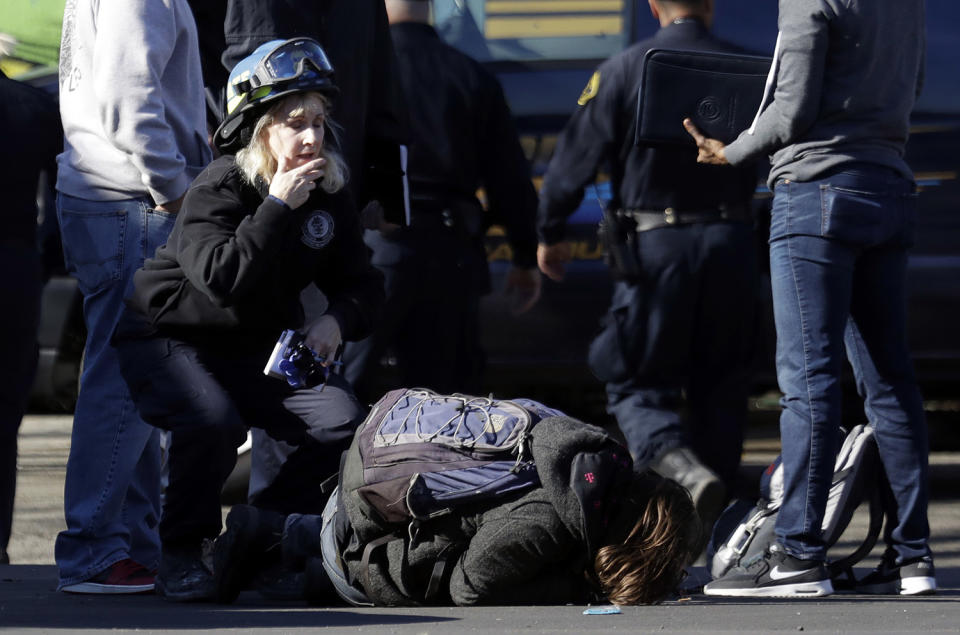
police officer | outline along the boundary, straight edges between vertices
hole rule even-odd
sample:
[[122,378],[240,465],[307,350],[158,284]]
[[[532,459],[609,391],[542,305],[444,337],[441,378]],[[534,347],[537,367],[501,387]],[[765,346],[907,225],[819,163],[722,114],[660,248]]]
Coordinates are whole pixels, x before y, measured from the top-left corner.
[[538,222],[538,264],[550,279],[561,280],[572,253],[564,238],[565,219],[580,205],[585,185],[593,182],[600,166],[609,168],[613,196],[605,216],[605,235],[610,236],[615,287],[605,326],[590,347],[589,366],[606,385],[609,410],[616,418],[639,469],[651,467],[687,486],[702,517],[713,518],[724,501],[724,490],[734,478],[739,464],[746,410],[748,353],[754,312],[756,264],[749,207],[757,176],[749,166],[730,173],[693,164],[695,147],[646,147],[633,144],[640,69],[645,53],[652,48],[742,52],[710,35],[713,0],[649,0],[650,9],[662,27],[656,34],[604,62],[592,76],[560,138],[543,183]]
[[[398,74],[410,118],[411,140],[408,169],[411,193],[412,218],[410,227],[367,232],[365,240],[373,250],[373,263],[384,273],[387,295],[383,324],[372,339],[346,347],[347,378],[359,381],[358,393],[363,397],[364,372],[372,369],[388,345],[395,349],[402,385],[427,387],[443,392],[475,392],[480,390],[483,357],[479,342],[478,310],[480,297],[491,289],[483,238],[492,219],[505,226],[513,251],[513,266],[507,277],[507,291],[518,293],[516,311],[527,310],[540,295],[540,275],[535,266],[535,231],[536,195],[503,92],[496,79],[476,62],[443,42],[429,22],[430,2],[411,0],[387,0],[386,5],[397,58]],[[486,215],[475,194],[481,185],[485,190],[489,210]]]

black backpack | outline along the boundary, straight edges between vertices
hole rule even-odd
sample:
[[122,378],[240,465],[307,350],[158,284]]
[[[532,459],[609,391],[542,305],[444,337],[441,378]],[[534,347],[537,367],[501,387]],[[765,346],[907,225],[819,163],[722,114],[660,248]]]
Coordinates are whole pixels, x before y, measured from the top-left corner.
[[[879,487],[880,466],[878,450],[872,427],[857,424],[845,437],[838,453],[822,526],[823,539],[828,549],[834,545],[847,527],[856,509],[865,502],[869,505],[870,519],[867,534],[858,547],[851,553],[842,557],[828,556],[827,568],[836,588],[851,588],[855,582],[852,567],[869,553],[876,543],[882,527],[883,509]],[[766,469],[761,480],[760,497],[756,503],[741,500],[733,502],[723,513],[715,524],[708,548],[708,558],[711,574],[715,579],[756,557],[760,557],[775,540],[774,526],[783,498],[783,468],[779,457]]]

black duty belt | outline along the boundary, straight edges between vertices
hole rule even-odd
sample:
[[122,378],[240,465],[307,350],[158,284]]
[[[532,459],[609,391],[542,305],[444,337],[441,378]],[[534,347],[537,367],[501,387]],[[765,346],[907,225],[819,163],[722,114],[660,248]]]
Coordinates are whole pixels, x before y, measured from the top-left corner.
[[663,210],[633,209],[618,209],[616,213],[619,217],[631,219],[635,223],[634,231],[641,232],[667,227],[694,224],[737,221],[744,222],[751,220],[750,209],[744,205],[726,205],[713,209],[691,210],[676,210],[670,207]]

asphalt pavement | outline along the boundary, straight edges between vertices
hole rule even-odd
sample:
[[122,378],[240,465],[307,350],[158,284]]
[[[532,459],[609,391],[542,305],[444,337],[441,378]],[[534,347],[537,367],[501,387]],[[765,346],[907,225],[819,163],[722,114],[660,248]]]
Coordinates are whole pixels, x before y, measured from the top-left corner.
[[[839,594],[816,600],[710,599],[695,591],[706,575],[703,568],[692,569],[688,592],[659,606],[622,608],[618,615],[583,615],[584,606],[487,607],[481,608],[318,608],[299,602],[268,601],[254,592],[245,592],[234,605],[168,603],[154,595],[126,596],[73,595],[56,592],[56,570],[53,564],[53,540],[62,526],[62,491],[71,420],[69,416],[29,416],[21,429],[18,491],[13,538],[9,550],[13,565],[0,566],[0,632],[97,632],[105,629],[148,632],[225,630],[249,632],[287,632],[320,629],[337,632],[445,633],[528,632],[772,632],[777,631],[865,633],[960,633],[960,504],[960,452],[941,451],[931,454],[931,479],[936,496],[929,506],[939,591],[935,596],[916,598]],[[744,457],[744,477],[748,482],[775,456],[779,448],[774,429],[758,426],[751,429]],[[841,547],[852,545],[866,526],[866,514],[857,514],[840,543]],[[864,574],[880,555],[878,547],[857,571]]]

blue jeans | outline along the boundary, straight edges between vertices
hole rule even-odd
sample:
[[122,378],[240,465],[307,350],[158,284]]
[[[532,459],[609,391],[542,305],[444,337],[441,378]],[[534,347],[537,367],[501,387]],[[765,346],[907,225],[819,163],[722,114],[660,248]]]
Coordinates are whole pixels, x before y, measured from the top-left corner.
[[902,562],[929,554],[927,513],[928,489],[928,443],[922,403],[906,341],[906,253],[912,242],[917,203],[913,183],[886,168],[858,165],[812,182],[783,181],[776,184],[770,235],[771,280],[777,336],[777,374],[782,396],[781,435],[785,485],[784,502],[775,525],[778,538],[788,553],[803,559],[824,560],[825,550],[820,531],[838,445],[837,430],[841,423],[841,374],[844,352],[850,361],[869,423],[873,425],[888,483],[883,486],[891,503],[885,538]]
[[739,466],[747,407],[748,368],[754,336],[753,319],[756,312],[756,246],[752,226],[739,222],[716,222],[657,229],[638,234],[637,256],[642,266],[639,280],[617,281],[604,329],[591,345],[589,363],[595,375],[607,384],[608,411],[616,417],[638,470],[643,470],[662,453],[680,446],[689,447],[732,488]]
[[152,209],[147,200],[95,201],[58,194],[57,206],[67,270],[77,279],[84,298],[83,306],[87,335],[78,401],[75,411],[64,493],[66,529],[56,537],[55,556],[59,569],[60,587],[85,580],[128,556],[149,569],[156,567],[159,557],[158,522],[159,518],[160,480],[159,431],[143,422],[138,415],[120,371],[116,351],[109,342],[124,306],[123,299],[132,289],[133,274],[167,237],[176,216]]

